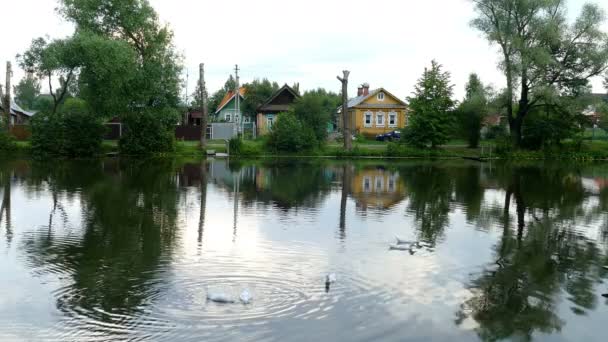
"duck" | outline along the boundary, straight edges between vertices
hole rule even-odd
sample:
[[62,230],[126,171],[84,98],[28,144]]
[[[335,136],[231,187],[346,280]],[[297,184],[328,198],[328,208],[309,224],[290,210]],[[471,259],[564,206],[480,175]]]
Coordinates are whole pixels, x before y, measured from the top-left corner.
[[248,289],[244,289],[241,293],[239,297],[241,303],[246,305],[251,303],[251,301],[253,298]]
[[211,293],[212,292],[207,292],[207,300],[218,303],[227,304],[235,303],[235,300],[229,295],[225,293],[221,292]]
[[329,273],[331,274],[327,274],[325,278],[325,288],[326,292],[329,292],[331,284],[335,283],[337,279],[335,273]]

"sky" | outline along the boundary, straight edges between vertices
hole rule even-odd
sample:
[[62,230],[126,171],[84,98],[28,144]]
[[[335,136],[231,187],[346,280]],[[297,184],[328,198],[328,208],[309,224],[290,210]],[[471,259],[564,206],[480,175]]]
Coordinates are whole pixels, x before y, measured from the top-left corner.
[[[354,95],[358,85],[367,81],[372,88],[383,87],[400,98],[410,96],[416,81],[434,58],[451,74],[456,98],[462,98],[468,75],[472,72],[478,73],[484,82],[499,88],[505,86],[504,78],[497,68],[499,50],[491,45],[469,24],[475,15],[470,0],[400,0],[350,1],[310,0],[302,1],[252,0],[150,0],[162,23],[168,24],[174,32],[174,43],[184,58],[184,81],[188,77],[188,95],[193,92],[198,75],[198,63],[205,63],[207,85],[212,92],[220,88],[238,63],[242,83],[258,78],[267,78],[280,84],[300,83],[300,90],[322,87],[339,93],[341,86],[336,77],[345,69],[350,70],[349,94]],[[3,26],[12,28],[0,31],[1,50],[0,55],[0,79],[4,84],[6,59],[13,61],[14,76],[12,81],[15,85],[24,74],[16,64],[15,55],[26,50],[33,38],[47,35],[56,39],[73,33],[73,26],[59,17],[55,11],[58,0],[2,0],[1,10]],[[568,0],[568,15],[573,18],[578,14],[584,2],[579,0]],[[595,92],[605,92],[600,78],[592,81]],[[608,0],[596,0],[604,9],[608,10]],[[602,27],[608,32],[608,21]]]

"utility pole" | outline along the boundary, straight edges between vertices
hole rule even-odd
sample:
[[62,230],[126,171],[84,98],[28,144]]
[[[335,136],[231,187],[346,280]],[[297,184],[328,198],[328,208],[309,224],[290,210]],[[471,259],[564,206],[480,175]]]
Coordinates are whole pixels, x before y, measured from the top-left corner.
[[6,65],[6,81],[5,86],[4,103],[5,121],[6,125],[5,129],[10,133],[11,119],[10,111],[11,105],[11,78],[12,74],[11,63],[9,60]]
[[243,121],[243,116],[241,112],[240,114],[240,90],[239,77],[238,73],[240,69],[239,68],[237,63],[235,66],[235,99],[236,109],[235,118],[237,114],[240,119],[241,120],[236,122],[239,128],[239,131],[242,132],[242,128],[241,124]]
[[201,121],[201,138],[200,142],[203,149],[206,147],[206,136],[208,117],[208,110],[207,95],[206,86],[204,78],[204,63],[200,63],[199,68],[200,79],[199,80],[199,87],[201,103],[201,110],[202,114]]
[[350,151],[352,150],[352,139],[350,129],[350,117],[348,111],[348,96],[347,92],[348,86],[348,79],[350,72],[347,70],[343,70],[343,77],[337,76],[337,78],[342,84],[342,110],[343,132],[344,146],[345,150]]
[[183,121],[183,125],[188,125],[188,120],[190,109],[189,96],[188,92],[189,78],[189,72],[187,68],[186,69],[186,73],[185,92],[185,97],[186,107],[187,109],[185,115],[184,113]]

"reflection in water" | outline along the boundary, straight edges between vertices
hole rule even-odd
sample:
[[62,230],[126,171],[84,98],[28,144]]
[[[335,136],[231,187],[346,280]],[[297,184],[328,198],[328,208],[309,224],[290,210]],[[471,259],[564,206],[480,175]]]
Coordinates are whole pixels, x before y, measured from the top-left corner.
[[[568,340],[579,338],[581,324],[586,326],[584,340],[603,340],[603,322],[608,316],[606,301],[598,295],[605,291],[608,206],[608,166],[497,165],[450,162],[357,163],[320,161],[186,162],[158,159],[148,161],[106,160],[52,163],[20,161],[0,161],[0,227],[7,244],[0,246],[0,274],[16,279],[0,284],[0,308],[0,339],[115,340],[327,340],[466,340],[533,339],[543,333]],[[223,306],[205,302],[205,288],[211,286],[233,291],[248,287],[255,300],[248,306]],[[413,235],[427,247],[414,254],[386,251],[394,235]],[[336,272],[339,280],[326,292],[325,275]]]

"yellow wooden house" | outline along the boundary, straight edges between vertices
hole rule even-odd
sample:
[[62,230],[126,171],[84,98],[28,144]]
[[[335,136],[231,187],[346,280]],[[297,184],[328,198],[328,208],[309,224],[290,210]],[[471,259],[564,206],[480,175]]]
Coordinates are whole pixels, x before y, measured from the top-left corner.
[[387,209],[392,207],[404,200],[405,196],[405,186],[398,173],[376,168],[364,168],[355,173],[352,179],[351,186],[351,193],[356,202],[357,208],[363,210],[371,208],[378,209]]
[[[348,110],[350,117],[350,129],[353,134],[362,134],[369,137],[374,137],[379,134],[401,129],[407,126],[408,122],[408,108],[406,103],[383,88],[374,89],[370,91],[368,84],[363,84],[358,89],[357,97],[350,99],[348,103]],[[338,128],[343,127],[342,121],[341,108],[339,108],[338,119]]]

